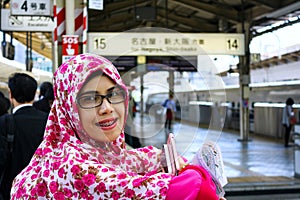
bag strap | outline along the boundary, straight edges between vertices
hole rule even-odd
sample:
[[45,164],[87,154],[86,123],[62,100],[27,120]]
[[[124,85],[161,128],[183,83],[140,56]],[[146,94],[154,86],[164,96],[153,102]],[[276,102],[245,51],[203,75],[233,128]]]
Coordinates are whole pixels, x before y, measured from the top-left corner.
[[9,151],[10,155],[11,154],[13,150],[14,137],[15,131],[15,124],[13,114],[9,114],[6,119],[6,124],[7,130],[6,128],[7,132],[6,131],[7,135],[7,139]]
[[7,146],[9,151],[7,151],[7,160],[0,177],[0,186],[3,180],[4,176],[4,175],[8,166],[9,165],[12,158],[13,147],[14,139],[14,134],[16,129],[15,128],[15,124],[13,116],[13,114],[7,114],[5,117],[5,119],[6,131],[4,136],[6,136],[6,140],[8,144],[8,146]]

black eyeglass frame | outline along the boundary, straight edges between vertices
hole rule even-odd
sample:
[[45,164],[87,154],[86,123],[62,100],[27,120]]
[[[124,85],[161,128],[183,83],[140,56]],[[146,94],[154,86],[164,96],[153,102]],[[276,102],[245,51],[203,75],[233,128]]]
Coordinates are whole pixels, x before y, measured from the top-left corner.
[[[110,104],[118,104],[124,102],[126,98],[126,92],[122,89],[117,90],[119,91],[113,91],[105,95],[95,94],[94,97],[101,97],[101,101],[100,104],[92,107],[85,107],[81,105],[80,100],[81,99],[88,97],[84,95],[76,98],[75,102],[83,109],[90,109],[98,107],[102,105],[105,98]],[[115,92],[121,92],[123,97],[123,99],[119,101],[115,102],[111,102],[111,99],[109,99],[113,96],[111,95]]]

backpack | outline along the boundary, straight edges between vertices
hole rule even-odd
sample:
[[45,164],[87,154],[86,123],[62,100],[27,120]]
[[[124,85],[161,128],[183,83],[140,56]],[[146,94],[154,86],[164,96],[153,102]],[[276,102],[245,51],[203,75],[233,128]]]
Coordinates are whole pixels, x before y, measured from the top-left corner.
[[8,166],[11,160],[13,150],[14,136],[15,130],[15,126],[14,121],[13,114],[6,114],[5,117],[4,123],[5,123],[6,130],[3,131],[4,135],[2,133],[0,136],[0,184],[1,186],[6,169],[10,166]]

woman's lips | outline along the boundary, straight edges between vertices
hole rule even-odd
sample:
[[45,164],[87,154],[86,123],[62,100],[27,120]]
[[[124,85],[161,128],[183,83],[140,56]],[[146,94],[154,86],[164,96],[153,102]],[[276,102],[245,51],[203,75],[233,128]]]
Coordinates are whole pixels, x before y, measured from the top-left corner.
[[117,118],[110,118],[112,119],[108,119],[102,120],[97,123],[96,122],[96,126],[98,126],[103,130],[110,130],[116,127],[117,123]]

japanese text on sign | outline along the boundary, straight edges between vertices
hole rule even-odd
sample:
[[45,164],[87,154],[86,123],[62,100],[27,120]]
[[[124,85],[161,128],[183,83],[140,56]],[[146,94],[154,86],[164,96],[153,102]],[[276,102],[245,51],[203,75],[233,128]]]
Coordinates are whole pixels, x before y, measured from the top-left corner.
[[1,18],[1,30],[10,31],[29,31],[50,32],[54,30],[55,24],[54,26],[54,21],[50,17],[42,16],[11,16],[10,13],[9,9],[2,9],[1,12],[2,17]]
[[53,14],[53,0],[38,0],[40,1],[32,0],[11,0],[11,15],[23,15],[32,16],[36,15],[41,16],[52,16]]
[[132,33],[89,33],[89,51],[103,55],[123,55],[121,54],[130,55],[190,55],[213,54],[242,55],[244,55],[244,34],[191,34],[169,33],[138,33],[140,34]]

